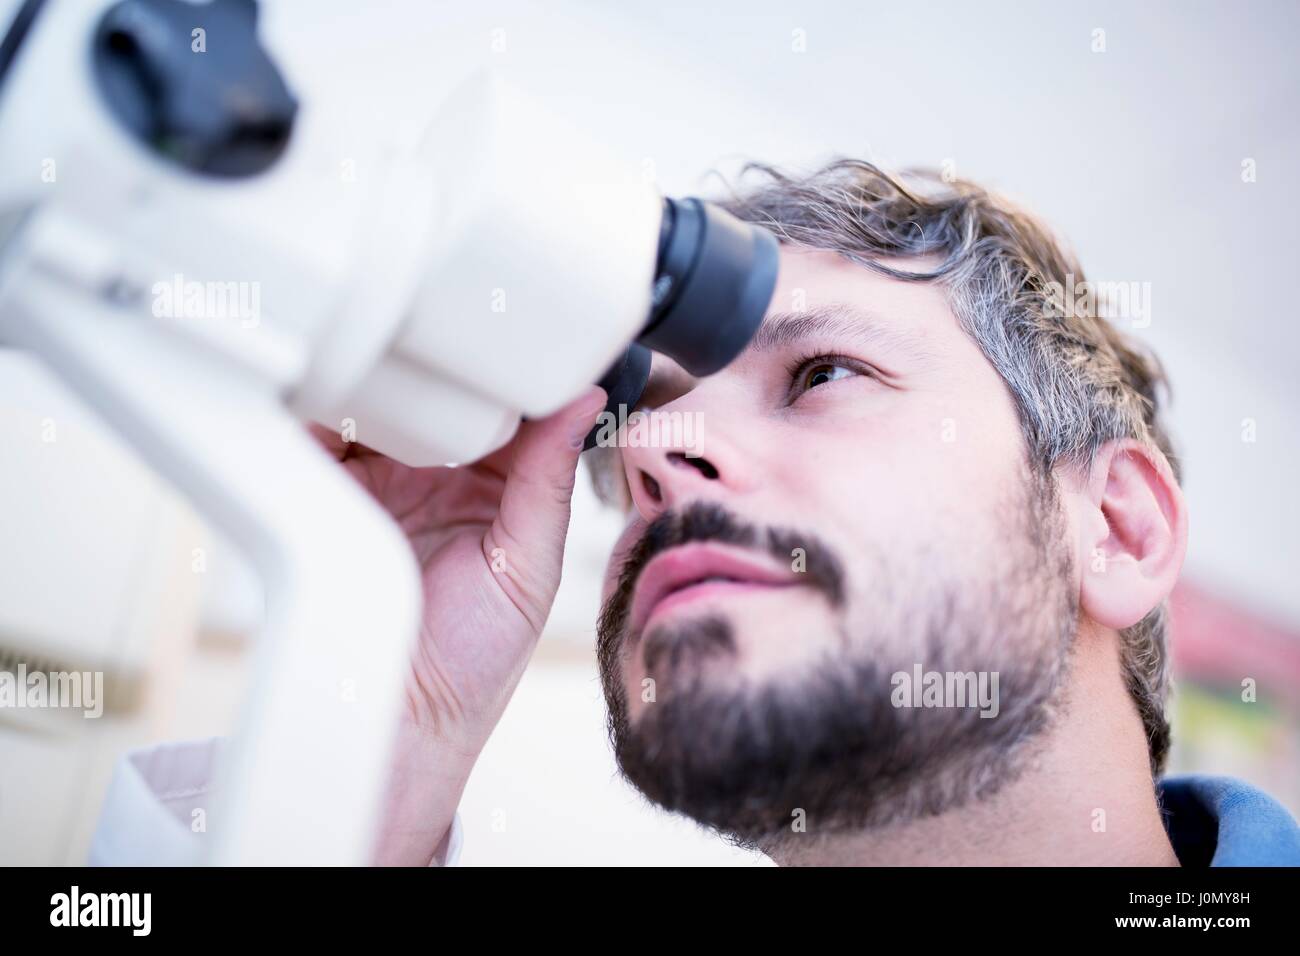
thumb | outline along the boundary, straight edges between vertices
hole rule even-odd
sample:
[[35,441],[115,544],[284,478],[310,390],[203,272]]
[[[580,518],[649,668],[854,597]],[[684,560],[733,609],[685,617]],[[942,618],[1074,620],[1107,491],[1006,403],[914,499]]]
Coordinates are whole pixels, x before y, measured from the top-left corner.
[[577,463],[584,439],[606,404],[606,392],[598,386],[593,387],[549,417],[523,423],[514,441],[514,453],[507,474],[499,509],[489,533],[493,545],[503,548],[511,579],[540,620],[544,620],[559,584],[565,540],[569,523]]

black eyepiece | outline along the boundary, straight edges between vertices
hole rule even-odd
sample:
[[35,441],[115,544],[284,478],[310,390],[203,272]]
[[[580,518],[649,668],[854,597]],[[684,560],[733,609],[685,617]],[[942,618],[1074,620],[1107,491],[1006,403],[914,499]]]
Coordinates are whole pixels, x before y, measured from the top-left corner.
[[710,375],[722,369],[743,350],[762,321],[777,278],[778,248],[775,238],[763,228],[742,222],[716,206],[691,198],[681,200],[665,199],[652,311],[639,343],[669,356],[694,376]]
[[[665,198],[650,316],[640,336],[599,382],[609,395],[606,410],[617,416],[622,403],[629,412],[639,399],[650,371],[650,350],[664,353],[696,377],[713,374],[728,365],[746,346],[761,323],[774,290],[778,268],[778,245],[772,234],[761,227],[743,223],[720,208],[692,197],[680,200]],[[595,447],[597,430],[593,428],[584,447]]]

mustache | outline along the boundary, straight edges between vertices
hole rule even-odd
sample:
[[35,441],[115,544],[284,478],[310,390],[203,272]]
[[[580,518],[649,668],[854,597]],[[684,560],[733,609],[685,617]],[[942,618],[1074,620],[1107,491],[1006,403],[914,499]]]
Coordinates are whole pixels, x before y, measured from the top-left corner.
[[647,564],[664,551],[693,542],[714,542],[753,549],[768,554],[783,563],[801,561],[800,582],[821,593],[835,610],[843,607],[845,591],[843,564],[831,547],[814,533],[788,528],[762,527],[746,522],[717,502],[697,501],[678,511],[666,510],[649,523],[641,536],[628,551],[621,565],[616,586],[602,609],[598,629],[602,644],[617,640],[626,624],[636,583]]

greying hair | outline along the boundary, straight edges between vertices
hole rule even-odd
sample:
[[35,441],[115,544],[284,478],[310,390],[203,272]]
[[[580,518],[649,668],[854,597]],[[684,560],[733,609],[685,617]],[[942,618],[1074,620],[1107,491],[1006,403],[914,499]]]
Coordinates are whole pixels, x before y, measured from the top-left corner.
[[[718,203],[741,219],[768,227],[782,243],[832,251],[881,274],[907,281],[940,282],[959,321],[1006,383],[1016,405],[1032,468],[1047,477],[1059,463],[1088,469],[1098,448],[1113,440],[1133,438],[1162,452],[1179,482],[1182,472],[1158,413],[1168,384],[1158,360],[1104,318],[1105,304],[1093,296],[1062,298],[1057,291],[1085,281],[1082,268],[1039,221],[1002,198],[968,181],[950,180],[932,171],[912,170],[895,177],[864,161],[842,158],[808,175],[793,177],[760,163],[746,166],[741,178],[758,176],[759,183]],[[1170,744],[1170,727],[1165,712],[1170,686],[1164,602],[1120,634],[1122,675],[1145,728],[1153,777],[1162,774]],[[934,268],[910,271],[886,264],[882,259],[937,257]]]

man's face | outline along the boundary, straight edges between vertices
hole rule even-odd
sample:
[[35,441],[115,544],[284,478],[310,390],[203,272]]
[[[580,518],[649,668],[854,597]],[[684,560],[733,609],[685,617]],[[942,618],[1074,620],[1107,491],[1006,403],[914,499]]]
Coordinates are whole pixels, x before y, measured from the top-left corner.
[[[956,804],[1013,776],[1019,752],[1047,725],[1067,663],[1078,589],[1068,516],[1029,468],[1016,410],[1003,382],[975,343],[961,330],[940,286],[887,278],[831,253],[782,248],[780,279],[763,327],[747,351],[717,375],[696,381],[659,355],[645,403],[663,416],[695,416],[695,448],[666,444],[618,449],[634,507],[608,567],[600,628],[600,659],[616,753],[625,775],[651,798],[745,842],[773,842],[803,815],[809,831],[871,826]],[[895,674],[920,670],[997,674],[998,714],[983,718],[975,707],[899,707]]]

